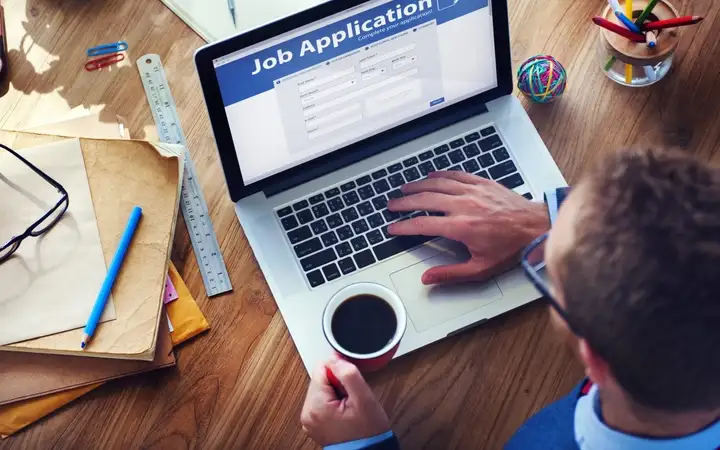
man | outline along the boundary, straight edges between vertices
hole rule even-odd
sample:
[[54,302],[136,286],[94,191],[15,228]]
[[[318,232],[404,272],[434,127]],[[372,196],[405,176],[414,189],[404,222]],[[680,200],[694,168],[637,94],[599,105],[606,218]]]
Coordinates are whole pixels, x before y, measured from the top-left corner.
[[[523,264],[530,277],[551,303],[551,320],[562,337],[567,340],[586,369],[587,380],[564,399],[544,409],[526,423],[508,443],[506,449],[660,450],[720,450],[720,177],[720,170],[710,168],[682,153],[648,150],[621,152],[604,160],[583,179],[564,202],[553,195],[546,196],[548,207],[532,203],[490,181],[459,172],[434,173],[430,178],[404,187],[405,197],[389,203],[395,211],[429,210],[446,213],[443,217],[419,217],[392,226],[390,232],[400,235],[419,234],[445,237],[465,243],[473,256],[467,263],[432,269],[422,276],[425,284],[486,278],[516,263],[523,248],[553,225],[548,239],[537,239],[523,255]],[[337,400],[321,366],[314,372],[301,418],[302,426],[317,443],[332,449],[399,449],[388,418],[355,366],[336,358],[326,363],[343,385],[349,397]]]

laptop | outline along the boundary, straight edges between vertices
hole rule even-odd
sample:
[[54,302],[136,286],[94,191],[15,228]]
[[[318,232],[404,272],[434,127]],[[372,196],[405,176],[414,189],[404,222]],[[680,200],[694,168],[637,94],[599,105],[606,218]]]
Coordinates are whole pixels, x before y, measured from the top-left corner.
[[323,334],[321,320],[324,306],[334,293],[353,282],[374,282],[395,291],[406,306],[409,323],[396,357],[467,329],[539,298],[539,294],[518,269],[483,283],[428,287],[421,284],[421,275],[428,268],[467,259],[464,246],[440,238],[394,237],[387,232],[388,224],[413,216],[436,213],[420,211],[404,216],[387,210],[387,200],[402,196],[401,185],[422,179],[435,170],[461,170],[494,180],[533,201],[542,201],[543,192],[566,183],[520,102],[514,96],[506,0],[334,0],[197,50],[195,61],[229,191],[240,222],[306,368],[328,357],[332,351]]

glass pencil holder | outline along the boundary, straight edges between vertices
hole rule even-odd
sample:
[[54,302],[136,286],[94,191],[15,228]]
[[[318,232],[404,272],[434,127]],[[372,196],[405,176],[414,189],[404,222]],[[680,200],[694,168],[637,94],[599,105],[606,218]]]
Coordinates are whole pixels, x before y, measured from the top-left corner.
[[[669,72],[672,66],[674,55],[678,45],[678,29],[674,28],[645,32],[646,42],[635,42],[604,28],[599,28],[599,36],[597,50],[599,63],[602,70],[610,79],[619,84],[632,87],[643,87],[651,85],[663,79]],[[678,17],[677,11],[669,2],[662,0],[657,3],[649,17],[649,21],[663,20]],[[637,18],[647,5],[649,1],[633,1],[633,20]],[[602,17],[623,26],[609,5],[603,13]]]

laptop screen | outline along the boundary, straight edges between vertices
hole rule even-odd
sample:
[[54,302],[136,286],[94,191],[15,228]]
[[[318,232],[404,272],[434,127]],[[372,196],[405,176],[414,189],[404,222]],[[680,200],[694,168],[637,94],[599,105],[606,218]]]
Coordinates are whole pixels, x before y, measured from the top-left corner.
[[348,10],[264,42],[214,60],[214,66],[242,176],[246,186],[416,118],[498,86],[490,0],[376,0]]

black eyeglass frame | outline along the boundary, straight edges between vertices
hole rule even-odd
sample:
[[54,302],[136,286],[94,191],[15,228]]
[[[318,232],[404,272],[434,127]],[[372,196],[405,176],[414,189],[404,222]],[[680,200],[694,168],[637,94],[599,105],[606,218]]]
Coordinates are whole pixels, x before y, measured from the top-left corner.
[[[0,148],[4,149],[17,158],[30,168],[39,176],[55,188],[62,197],[52,208],[32,224],[21,234],[13,237],[5,244],[0,247],[0,263],[6,260],[16,252],[23,240],[29,237],[38,237],[46,233],[56,225],[60,220],[69,207],[69,196],[66,190],[61,184],[13,150],[0,142]],[[53,214],[57,213],[59,209],[63,209],[51,223],[41,229],[37,228]],[[6,255],[1,254],[8,249],[11,249]]]
[[538,272],[533,264],[529,260],[529,255],[547,240],[549,233],[546,233],[537,238],[529,245],[525,249],[522,253],[521,260],[521,265],[527,277],[541,294],[546,298],[550,305],[563,319],[574,334],[581,336],[573,325],[568,313],[558,302],[551,293],[550,287],[545,280]]

